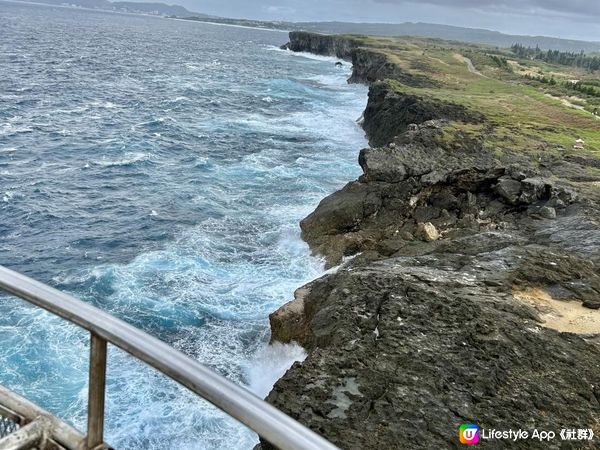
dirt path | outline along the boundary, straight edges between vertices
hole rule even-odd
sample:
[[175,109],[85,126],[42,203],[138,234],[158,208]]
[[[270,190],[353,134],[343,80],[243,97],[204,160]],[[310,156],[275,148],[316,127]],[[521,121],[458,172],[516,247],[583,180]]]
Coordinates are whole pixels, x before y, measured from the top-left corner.
[[486,77],[476,69],[470,58],[468,58],[460,54],[457,53],[453,55],[458,60],[467,64],[467,67],[470,73],[483,77]]

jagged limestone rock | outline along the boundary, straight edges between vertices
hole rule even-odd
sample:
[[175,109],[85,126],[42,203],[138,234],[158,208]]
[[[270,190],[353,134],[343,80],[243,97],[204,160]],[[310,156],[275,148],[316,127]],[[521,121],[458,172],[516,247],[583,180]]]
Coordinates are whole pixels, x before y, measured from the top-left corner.
[[[339,264],[344,256],[357,256],[338,270],[308,284],[300,308],[297,299],[271,317],[274,340],[297,340],[309,353],[304,363],[296,363],[276,385],[267,400],[343,448],[374,450],[387,449],[456,448],[456,428],[462,423],[477,423],[487,428],[534,428],[550,430],[597,427],[600,410],[599,329],[594,332],[594,319],[600,306],[600,190],[593,169],[600,167],[600,159],[590,157],[494,153],[475,137],[449,142],[441,139],[446,120],[462,120],[442,113],[438,122],[421,122],[431,108],[444,111],[445,104],[397,96],[386,83],[374,83],[364,124],[370,141],[383,144],[362,151],[359,160],[364,175],[327,198],[301,223],[302,235],[316,254],[325,256],[329,266]],[[385,62],[365,52],[354,52],[362,56],[355,70],[358,79],[371,80],[390,71]],[[581,318],[560,324],[552,302],[585,310]],[[428,223],[444,236],[444,240],[412,240]],[[528,442],[525,448],[537,448],[537,444]],[[263,450],[272,448],[263,440]]]
[[438,231],[432,223],[428,222],[426,223],[418,223],[416,231],[416,236],[422,240],[429,242],[435,241],[439,239],[440,235]]

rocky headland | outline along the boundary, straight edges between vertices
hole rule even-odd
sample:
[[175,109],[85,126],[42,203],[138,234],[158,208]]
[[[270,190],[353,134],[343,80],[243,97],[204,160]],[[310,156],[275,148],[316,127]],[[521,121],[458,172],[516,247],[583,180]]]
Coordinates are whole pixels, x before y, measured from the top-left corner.
[[[522,135],[516,123],[510,136],[503,135],[505,124],[490,110],[449,94],[436,96],[436,89],[444,89],[449,77],[428,76],[426,49],[408,64],[386,50],[392,43],[292,32],[286,48],[353,60],[352,82],[369,82],[370,90],[363,126],[372,147],[361,150],[358,159],[364,175],[328,197],[301,223],[302,235],[313,251],[337,270],[297,290],[295,299],[271,315],[272,340],[299,343],[309,352],[305,362],[295,364],[274,387],[267,400],[344,449],[459,448],[458,425],[471,422],[488,429],[560,430],[585,428],[600,433],[600,160],[593,151],[577,152],[538,133]],[[488,448],[598,448],[594,442],[557,440],[551,441],[486,441]],[[549,112],[549,117],[572,113],[558,109]],[[473,83],[490,83],[465,72]],[[577,116],[576,126],[588,125]],[[262,449],[273,448],[266,442],[261,442]]]

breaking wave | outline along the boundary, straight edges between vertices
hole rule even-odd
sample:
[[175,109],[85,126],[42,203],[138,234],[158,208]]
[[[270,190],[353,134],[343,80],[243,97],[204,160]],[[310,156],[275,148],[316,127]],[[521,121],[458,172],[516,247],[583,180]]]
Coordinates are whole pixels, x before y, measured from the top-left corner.
[[[367,142],[354,121],[365,107],[366,87],[345,84],[350,68],[337,69],[332,59],[271,50],[285,38],[283,33],[151,18],[7,3],[2,7],[18,20],[10,21],[0,46],[0,54],[28,54],[0,66],[0,92],[16,100],[0,103],[0,233],[1,263],[65,290],[151,333],[263,397],[293,362],[306,356],[299,346],[269,345],[268,314],[292,298],[295,289],[323,273],[323,265],[300,238],[298,223],[327,195],[358,175],[356,152]],[[109,351],[106,439],[118,449],[249,449],[258,441],[255,434],[176,384],[113,347]],[[79,329],[16,299],[0,297],[0,381],[82,429],[85,425],[88,336]],[[53,71],[53,61],[61,61],[60,71]]]

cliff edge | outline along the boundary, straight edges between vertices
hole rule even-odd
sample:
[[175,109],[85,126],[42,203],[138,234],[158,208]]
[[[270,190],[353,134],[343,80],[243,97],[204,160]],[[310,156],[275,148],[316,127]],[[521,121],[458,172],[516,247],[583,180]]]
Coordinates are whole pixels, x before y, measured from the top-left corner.
[[[568,133],[600,138],[596,120],[539,95],[539,87],[522,83],[517,74],[501,71],[494,64],[478,67],[479,75],[472,73],[455,54],[477,50],[454,43],[363,40],[348,46],[331,45],[331,36],[298,40],[291,34],[289,48],[301,51],[327,48],[361,61],[354,73],[374,75],[359,78],[371,85],[364,126],[371,145],[358,156],[364,174],[327,198],[301,223],[302,235],[315,253],[324,257],[329,267],[342,264],[337,271],[312,282],[297,291],[294,300],[271,315],[272,339],[283,342],[298,341],[309,352],[306,361],[295,364],[277,383],[266,400],[345,449],[407,449],[459,447],[458,426],[472,422],[484,429],[539,429],[558,433],[563,429],[590,429],[600,434],[600,159],[594,147],[576,152],[560,140]],[[500,440],[485,442],[491,448],[597,448],[593,440],[563,441],[558,438],[548,443],[533,439],[511,442]],[[395,68],[382,70],[381,56]],[[515,100],[524,95],[530,96],[522,103]]]

